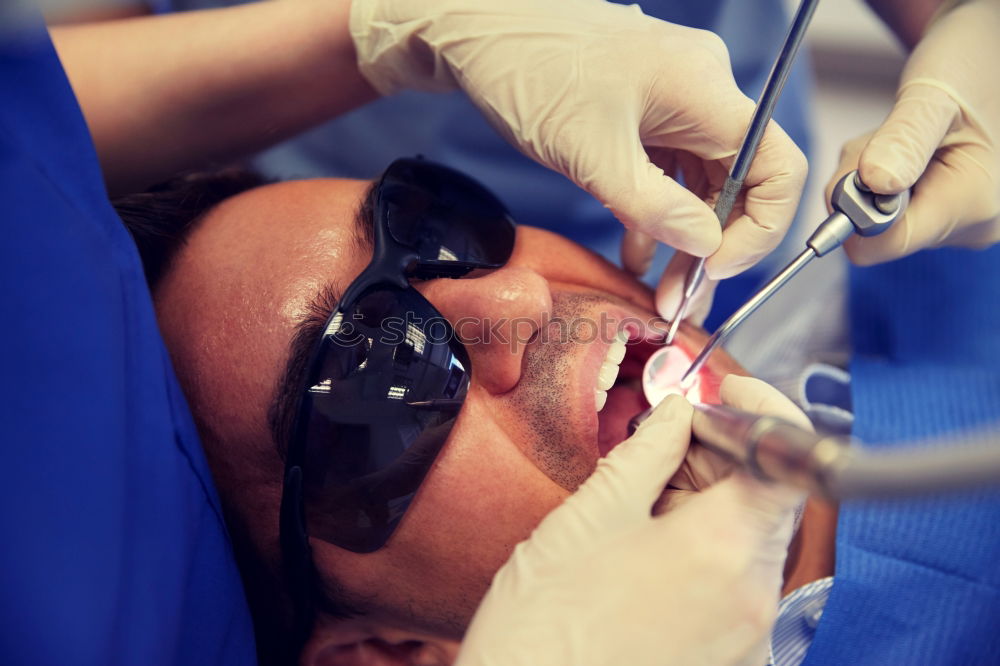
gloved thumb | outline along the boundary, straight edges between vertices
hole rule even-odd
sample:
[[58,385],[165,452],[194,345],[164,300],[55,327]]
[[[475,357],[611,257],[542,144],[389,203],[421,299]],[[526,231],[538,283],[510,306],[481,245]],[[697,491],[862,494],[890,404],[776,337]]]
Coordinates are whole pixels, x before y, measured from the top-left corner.
[[813,425],[804,412],[791,400],[774,387],[757,378],[730,374],[722,380],[719,390],[720,398],[723,404],[750,413],[771,415],[780,418],[808,431],[813,431]]
[[[677,252],[669,261],[656,290],[655,300],[657,312],[668,318],[675,316],[683,295],[687,275],[696,258]],[[717,281],[705,277],[695,291],[685,315],[687,321],[700,326],[708,315],[711,308]]]
[[621,258],[623,267],[632,274],[642,278],[649,269],[657,247],[656,240],[647,234],[634,229],[626,229],[623,238],[621,248]]
[[897,100],[889,116],[873,135],[860,155],[858,166],[862,181],[876,192],[886,194],[897,194],[913,186],[920,177],[951,127],[959,108],[955,100],[937,81],[916,79],[907,83],[897,94]]
[[521,544],[520,548],[533,551],[524,556],[539,565],[557,562],[600,539],[632,528],[637,524],[650,519],[652,505],[681,464],[688,449],[693,411],[691,406],[682,396],[670,396],[662,402],[631,437],[620,444],[598,463],[596,471],[577,491],[539,524],[530,540]]
[[804,491],[779,484],[766,484],[751,478],[742,471],[726,481],[734,483],[735,491],[741,495],[743,526],[752,531],[758,540],[759,546],[756,556],[758,575],[763,582],[770,575],[776,591],[780,587],[781,567],[786,559],[788,546],[793,534],[796,510],[807,499]]
[[777,484],[767,484],[752,478],[744,471],[739,471],[696,494],[672,511],[656,517],[654,521],[690,521],[699,527],[700,533],[718,548],[725,548],[732,562],[758,583],[773,591],[776,603],[781,579],[781,574],[794,526],[795,511],[804,499],[804,492]]

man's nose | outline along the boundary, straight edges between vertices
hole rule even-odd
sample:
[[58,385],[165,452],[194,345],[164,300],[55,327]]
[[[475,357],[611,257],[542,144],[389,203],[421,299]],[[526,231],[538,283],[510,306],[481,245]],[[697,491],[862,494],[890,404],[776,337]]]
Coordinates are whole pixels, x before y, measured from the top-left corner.
[[470,353],[474,376],[479,384],[494,394],[504,393],[516,385],[520,377],[524,349],[547,319],[551,319],[552,301],[547,281],[536,272],[524,267],[505,267],[478,278],[453,280],[439,279],[418,285],[419,290],[448,320]]

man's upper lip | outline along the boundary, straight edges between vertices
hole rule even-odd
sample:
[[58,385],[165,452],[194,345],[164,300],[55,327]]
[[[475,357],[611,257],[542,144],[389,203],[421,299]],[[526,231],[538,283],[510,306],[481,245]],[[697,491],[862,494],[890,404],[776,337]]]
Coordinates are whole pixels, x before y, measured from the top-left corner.
[[[585,415],[586,440],[597,450],[599,428],[598,415],[594,403],[594,392],[597,386],[598,373],[603,362],[614,339],[606,340],[599,337],[580,357],[579,361],[570,372],[576,373],[576,377],[570,379],[570,385],[575,385],[578,390],[570,392],[566,399],[576,400],[578,409],[570,411]],[[608,303],[605,307],[595,306],[595,311],[602,312],[616,322],[616,331],[625,321],[632,330],[627,330],[629,342],[633,344],[640,340],[654,340],[663,338],[665,330],[656,330],[649,325],[657,317],[651,313],[644,313],[638,310],[631,312],[624,307]]]
[[[570,426],[581,439],[581,446],[598,452],[599,423],[594,401],[599,369],[614,339],[613,335],[599,336],[582,350],[569,351],[564,371],[568,376],[566,384],[569,388],[562,397],[566,408],[563,416],[572,420],[579,418],[580,425]],[[575,319],[586,317],[599,321],[603,312],[604,320],[614,322],[617,328],[624,322],[635,329],[630,336],[630,342],[640,339],[651,341],[662,340],[667,330],[666,322],[652,311],[609,294],[600,293],[592,302],[585,315],[575,315]],[[525,346],[523,352],[521,377],[511,390],[516,390],[525,376],[523,369],[535,354],[543,354],[541,345],[553,343],[545,341],[543,336],[538,335]],[[630,367],[636,364],[629,360],[628,352],[620,367]],[[619,374],[620,379],[630,377],[633,373]]]

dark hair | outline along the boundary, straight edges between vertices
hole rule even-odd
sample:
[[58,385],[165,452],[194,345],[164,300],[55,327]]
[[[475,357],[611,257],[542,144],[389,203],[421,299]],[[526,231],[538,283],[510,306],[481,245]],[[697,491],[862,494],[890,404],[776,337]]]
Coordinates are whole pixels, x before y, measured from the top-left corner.
[[153,289],[169,267],[174,256],[202,216],[212,208],[228,198],[270,182],[257,172],[241,167],[226,167],[218,170],[182,173],[143,192],[125,195],[112,200],[112,204],[137,246],[143,265],[148,285]]

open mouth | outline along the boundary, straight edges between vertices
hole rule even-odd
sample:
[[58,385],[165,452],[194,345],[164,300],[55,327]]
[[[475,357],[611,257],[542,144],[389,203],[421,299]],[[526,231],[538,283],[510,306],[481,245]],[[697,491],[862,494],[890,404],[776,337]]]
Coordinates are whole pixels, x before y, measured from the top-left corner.
[[[620,352],[623,356],[614,382],[606,391],[606,398],[602,401],[600,394],[605,392],[598,390],[598,453],[603,457],[619,443],[629,436],[629,424],[632,418],[646,410],[652,405],[658,404],[670,394],[682,395],[692,402],[700,402],[702,398],[702,382],[704,370],[683,386],[680,381],[692,361],[692,356],[678,344],[666,347],[661,342],[637,341],[630,344]],[[609,359],[604,362],[614,361],[616,354],[609,349]]]
[[[611,386],[606,391],[606,401],[598,413],[598,445],[600,456],[604,456],[618,444],[628,437],[628,424],[632,418],[650,406],[644,395],[642,385],[642,373],[647,360],[654,352],[663,347],[662,342],[652,342],[643,340],[631,342],[624,346],[624,356],[619,364],[617,376]],[[601,396],[597,396],[597,405],[600,406]],[[613,349],[608,352],[616,353]]]

